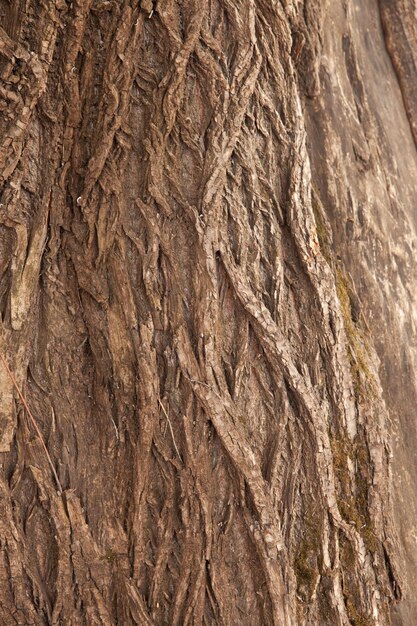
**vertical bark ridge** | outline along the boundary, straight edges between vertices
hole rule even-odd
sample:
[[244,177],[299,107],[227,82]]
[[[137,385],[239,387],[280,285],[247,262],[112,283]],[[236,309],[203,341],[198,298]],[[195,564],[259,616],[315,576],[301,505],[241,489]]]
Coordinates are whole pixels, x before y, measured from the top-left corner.
[[0,616],[3,623],[65,624],[385,624],[388,606],[401,595],[393,557],[389,496],[388,435],[376,354],[364,324],[355,311],[355,287],[342,262],[335,255],[329,214],[314,184],[304,98],[318,98],[320,83],[321,24],[324,18],[316,3],[224,2],[96,2],[81,0],[47,9],[37,1],[25,4],[18,43],[15,29],[0,31],[1,71],[9,120],[0,122],[1,240],[7,261],[2,264],[0,349],[4,351],[38,418],[65,494],[58,496],[46,459],[3,377],[0,382],[2,396],[1,573],[9,581],[1,595]]

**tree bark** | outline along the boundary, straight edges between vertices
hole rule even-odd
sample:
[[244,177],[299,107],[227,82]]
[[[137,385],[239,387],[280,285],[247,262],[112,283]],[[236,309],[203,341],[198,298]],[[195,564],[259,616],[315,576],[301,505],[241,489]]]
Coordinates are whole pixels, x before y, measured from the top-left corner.
[[417,500],[413,451],[417,435],[412,416],[417,398],[414,297],[417,280],[415,257],[417,219],[412,210],[416,195],[415,3],[411,0],[333,0],[223,0],[126,0],[0,1],[0,355],[5,359],[0,365],[0,623],[6,625],[321,625],[412,624],[417,604],[407,589],[417,582],[416,536],[413,531]]

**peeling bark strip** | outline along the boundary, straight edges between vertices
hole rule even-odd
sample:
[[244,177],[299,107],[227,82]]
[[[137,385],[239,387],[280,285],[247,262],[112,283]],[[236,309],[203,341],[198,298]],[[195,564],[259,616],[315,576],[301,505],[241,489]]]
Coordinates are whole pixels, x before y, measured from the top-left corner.
[[19,396],[22,403],[25,408],[27,413],[38,436],[42,446],[56,482],[59,492],[60,496],[62,492],[62,488],[55,469],[44,441],[42,434],[39,429],[37,422],[32,413],[29,407],[25,398],[20,390],[15,378],[8,365],[6,360],[0,352],[0,359],[13,385]]
[[[391,512],[388,417],[372,333],[372,298],[365,302],[343,246],[359,218],[363,236],[379,241],[366,211],[355,203],[361,189],[358,170],[369,185],[382,179],[372,105],[355,36],[361,37],[360,6],[353,0],[284,2],[211,0],[34,2],[10,4],[0,0],[0,278],[0,345],[39,420],[40,438],[34,435],[8,377],[0,376],[0,624],[215,625],[390,625],[390,610],[402,593],[394,556],[398,547]],[[346,154],[343,129],[330,126],[338,111],[352,137],[356,181],[337,173]],[[386,43],[400,64],[414,44],[399,43],[397,26]],[[405,71],[400,81],[410,119],[412,89]],[[347,78],[352,92],[337,99],[337,86]],[[399,21],[412,18],[405,3],[399,3]],[[338,198],[350,197],[349,215],[343,214]],[[328,70],[340,49],[344,61]],[[326,23],[326,10],[334,12],[331,29]],[[381,30],[376,52],[384,50]],[[381,16],[391,14],[382,1]],[[380,16],[375,2],[373,22]]]

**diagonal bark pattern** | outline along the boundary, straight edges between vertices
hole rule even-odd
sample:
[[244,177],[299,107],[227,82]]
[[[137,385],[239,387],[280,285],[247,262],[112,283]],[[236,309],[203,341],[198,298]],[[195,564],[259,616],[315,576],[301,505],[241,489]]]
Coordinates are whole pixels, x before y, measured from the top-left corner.
[[[47,459],[5,372],[0,375],[0,505],[0,622],[5,625],[256,624],[389,624],[389,606],[402,596],[394,557],[396,540],[391,518],[388,415],[379,372],[379,361],[343,247],[331,203],[334,172],[320,163],[333,137],[323,95],[326,3],[254,0],[121,1],[83,0],[48,2],[29,0],[11,5],[0,0],[3,19],[0,30],[0,183],[0,347],[35,413],[64,491],[59,495]],[[354,44],[346,33],[341,43],[362,126],[368,128],[373,107],[368,106]],[[367,168],[375,149],[355,139],[357,162]],[[401,61],[407,53],[393,29],[391,48]],[[410,121],[411,91],[401,86]],[[316,124],[329,131],[318,140]],[[338,182],[347,194],[349,177]]]

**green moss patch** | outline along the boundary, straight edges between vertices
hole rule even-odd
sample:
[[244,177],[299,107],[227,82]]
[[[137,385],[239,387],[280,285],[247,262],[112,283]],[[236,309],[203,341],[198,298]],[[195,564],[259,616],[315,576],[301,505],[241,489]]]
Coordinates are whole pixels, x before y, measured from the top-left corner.
[[351,307],[352,295],[352,289],[350,286],[349,281],[340,268],[336,269],[336,286],[337,294],[341,307],[347,341],[347,348],[351,369],[354,386],[355,394],[358,400],[362,401],[375,393],[376,382],[373,374],[369,366],[370,359],[369,350],[365,335],[361,329],[356,325],[352,318],[352,311]]
[[322,532],[323,528],[321,519],[316,512],[310,512],[303,521],[303,534],[300,540],[294,559],[294,569],[297,581],[298,590],[302,592],[309,599],[314,591],[319,573],[319,564],[321,560],[321,548]]
[[[370,461],[366,444],[359,437],[353,442],[346,436],[331,439],[331,445],[333,457],[334,472],[338,483],[338,507],[343,519],[354,526],[363,539],[366,548],[373,553],[377,550],[378,543],[369,514],[369,465]],[[354,478],[349,469],[349,459],[357,469]]]

